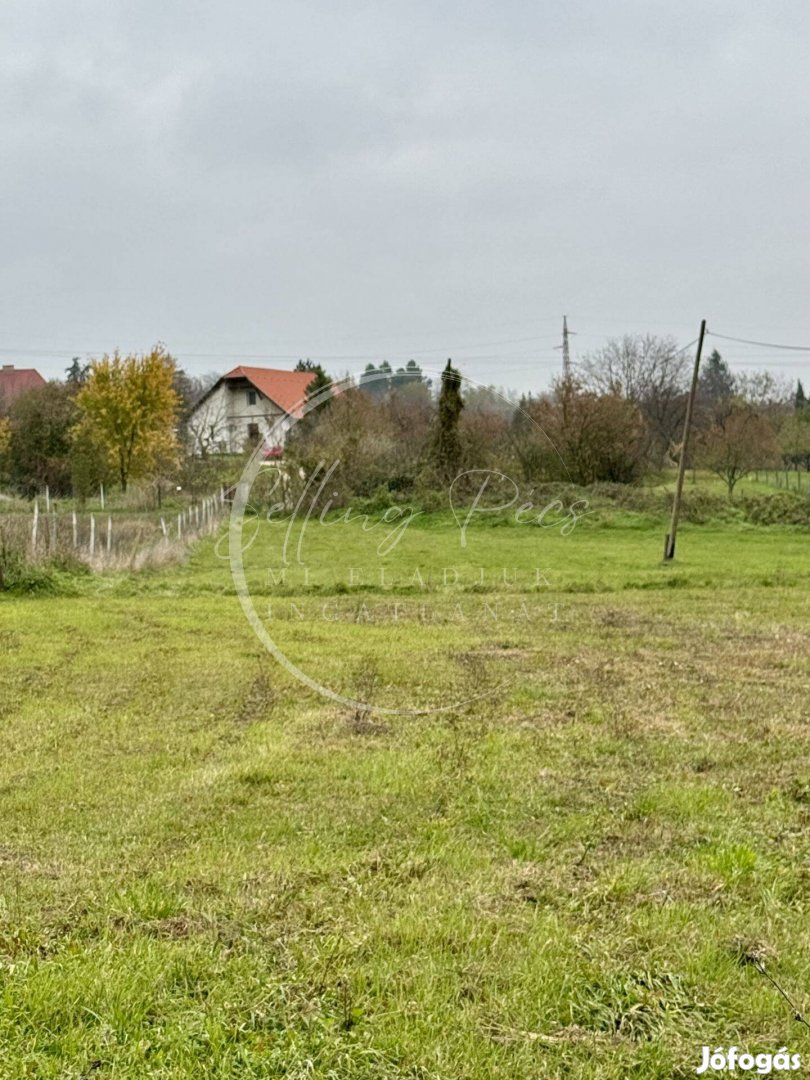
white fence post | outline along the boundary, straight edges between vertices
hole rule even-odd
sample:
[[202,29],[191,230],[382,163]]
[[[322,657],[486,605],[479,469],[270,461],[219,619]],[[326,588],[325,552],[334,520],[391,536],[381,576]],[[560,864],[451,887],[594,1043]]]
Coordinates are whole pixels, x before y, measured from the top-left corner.
[[39,511],[38,500],[34,499],[34,508],[32,528],[32,547],[35,554],[36,552],[38,528]]
[[72,531],[73,549],[77,548],[78,544],[78,526],[77,517],[75,509],[72,512]]
[[107,525],[106,548],[107,554],[111,553],[112,539],[112,518],[108,514]]

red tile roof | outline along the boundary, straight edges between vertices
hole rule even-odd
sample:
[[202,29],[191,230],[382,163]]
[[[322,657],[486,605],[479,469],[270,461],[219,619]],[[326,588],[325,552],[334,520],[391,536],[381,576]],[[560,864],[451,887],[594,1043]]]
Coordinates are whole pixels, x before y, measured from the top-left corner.
[[300,372],[263,368],[239,366],[222,376],[226,380],[243,378],[248,380],[255,388],[289,414],[297,418],[301,417],[308,387],[315,377],[313,372]]
[[0,369],[0,398],[7,405],[25,391],[38,388],[46,384],[46,380],[34,369],[18,369],[11,365],[3,365]]

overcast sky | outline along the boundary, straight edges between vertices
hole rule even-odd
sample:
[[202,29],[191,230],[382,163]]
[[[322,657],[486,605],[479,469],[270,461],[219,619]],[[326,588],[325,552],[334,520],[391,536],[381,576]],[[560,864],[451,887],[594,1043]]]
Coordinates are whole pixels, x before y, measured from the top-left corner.
[[[584,3],[387,0],[225,0],[182,4],[160,0],[5,0],[0,10],[0,347],[3,361],[59,375],[72,355],[145,348],[161,339],[189,371],[224,370],[240,361],[289,368],[298,356],[322,357],[332,373],[360,370],[369,359],[418,360],[431,367],[450,355],[476,380],[520,389],[543,388],[558,368],[561,316],[566,312],[580,353],[623,331],[673,334],[686,345],[704,315],[715,332],[810,346],[810,158],[808,134],[810,11],[806,1],[596,0]],[[711,341],[732,361],[810,377],[810,356]]]

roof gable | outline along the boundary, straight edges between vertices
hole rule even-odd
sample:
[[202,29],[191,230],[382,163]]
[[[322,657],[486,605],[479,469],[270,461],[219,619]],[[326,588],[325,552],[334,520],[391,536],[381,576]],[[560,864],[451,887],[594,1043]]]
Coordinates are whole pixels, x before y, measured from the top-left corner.
[[223,375],[223,381],[246,379],[259,391],[290,415],[299,418],[303,415],[303,407],[305,403],[307,390],[315,377],[315,373],[308,371],[288,371],[264,368],[240,366]]

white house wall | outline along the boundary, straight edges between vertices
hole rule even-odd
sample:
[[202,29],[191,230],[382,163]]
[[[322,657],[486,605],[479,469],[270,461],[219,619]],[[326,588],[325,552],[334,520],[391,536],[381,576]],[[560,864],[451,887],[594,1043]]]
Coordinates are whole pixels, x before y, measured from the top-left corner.
[[[201,434],[210,451],[237,453],[243,450],[249,439],[249,424],[258,425],[260,441],[267,441],[268,445],[282,444],[293,421],[283,410],[256,390],[256,402],[252,406],[248,402],[248,391],[254,389],[246,382],[237,384],[224,382],[212,390],[208,395],[192,412],[189,419],[189,427],[194,433],[195,451],[201,448]],[[280,428],[271,435],[280,417],[284,419]]]
[[228,411],[229,404],[226,386],[220,386],[213,389],[193,411],[189,419],[189,426],[193,433],[195,444],[195,453],[204,447],[209,451],[215,452],[223,448],[229,450]]

